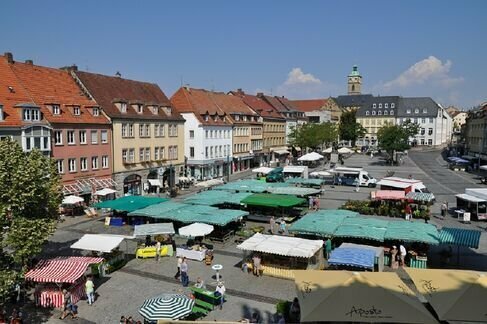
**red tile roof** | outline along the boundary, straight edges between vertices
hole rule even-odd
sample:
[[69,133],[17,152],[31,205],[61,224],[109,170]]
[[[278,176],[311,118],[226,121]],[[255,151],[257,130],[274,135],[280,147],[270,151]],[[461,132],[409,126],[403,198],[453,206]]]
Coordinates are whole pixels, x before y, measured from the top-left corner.
[[[89,110],[89,108],[97,106],[96,102],[86,97],[67,71],[24,63],[14,62],[15,63],[9,64],[10,68],[33,99],[35,103],[39,105],[44,116],[49,123],[69,123],[108,124],[109,120],[102,114],[95,116]],[[59,104],[61,112],[59,115],[53,115],[46,105],[48,104]],[[72,106],[80,106],[80,115],[75,115],[71,110]]]
[[298,110],[304,112],[309,112],[319,110],[324,106],[326,105],[328,100],[326,99],[312,99],[308,100],[293,100],[291,101],[296,108]]
[[271,105],[278,111],[281,112],[286,112],[288,111],[287,107],[283,104],[282,104],[278,98],[270,96],[263,95],[262,98],[268,102]]
[[[186,87],[182,87],[171,97],[171,101],[176,111],[180,113],[194,113],[201,123],[208,125],[232,125],[226,113],[218,106],[217,101],[226,107],[230,105],[228,101],[218,97],[224,93],[216,94],[213,92],[202,89],[198,89]],[[219,116],[217,121],[210,117],[217,115]],[[206,122],[204,117],[207,113],[210,116]]]
[[232,91],[233,94],[242,98],[244,103],[250,107],[258,114],[263,118],[284,119],[280,113],[271,105],[265,100],[257,96],[249,95],[244,93],[240,91]]
[[235,114],[239,114],[247,116],[258,116],[258,114],[254,111],[245,103],[241,97],[223,93],[224,92],[208,92],[211,98],[220,109],[222,111],[228,115],[234,123],[248,123],[242,120],[236,121],[233,116]]
[[[75,71],[74,73],[88,91],[103,109],[107,115],[113,118],[170,120],[184,120],[177,112],[173,112],[169,115],[159,108],[159,114],[153,114],[145,105],[156,105],[160,107],[172,107],[171,103],[157,84],[131,80],[115,77],[79,71]],[[122,113],[115,104],[116,101],[127,101],[127,113]],[[139,113],[129,104],[133,102],[144,104],[143,112]]]
[[[0,103],[3,107],[3,117],[0,121],[0,127],[20,127],[24,125],[21,109],[15,107],[15,105],[22,103],[28,103],[35,105],[27,92],[21,85],[17,78],[10,68],[6,58],[2,56],[0,59]],[[8,90],[10,86],[12,90]]]

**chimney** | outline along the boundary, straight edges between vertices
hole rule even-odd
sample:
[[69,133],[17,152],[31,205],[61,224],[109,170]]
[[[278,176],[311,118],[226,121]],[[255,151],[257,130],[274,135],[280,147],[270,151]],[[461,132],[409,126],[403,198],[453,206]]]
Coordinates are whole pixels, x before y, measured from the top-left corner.
[[59,69],[67,71],[68,72],[74,72],[78,71],[78,69],[77,65],[73,64],[74,65],[62,67]]
[[32,65],[33,65],[33,60],[25,60],[25,64]]
[[121,78],[121,74],[118,70],[115,75],[116,77]]
[[238,88],[236,92],[241,95],[245,95],[245,92],[240,88]]
[[13,54],[9,52],[6,52],[5,51],[4,56],[7,60],[8,63],[14,63],[13,56]]
[[257,95],[257,97],[262,97],[265,95],[261,92],[258,92]]

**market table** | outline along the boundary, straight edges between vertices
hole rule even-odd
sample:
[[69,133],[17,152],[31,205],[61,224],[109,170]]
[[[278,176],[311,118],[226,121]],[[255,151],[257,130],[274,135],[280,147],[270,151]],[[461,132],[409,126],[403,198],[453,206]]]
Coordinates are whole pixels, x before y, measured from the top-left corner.
[[180,248],[176,248],[176,256],[181,257],[185,257],[192,260],[203,261],[205,258],[206,253],[207,249],[203,249],[200,251],[193,250]]
[[[34,294],[35,300],[36,305],[44,307],[54,307],[56,308],[64,306],[64,297],[62,292],[59,288],[54,287],[50,288],[37,288]],[[85,281],[83,280],[76,285],[68,289],[67,289],[71,294],[73,304],[75,304],[80,300],[85,297]]]
[[213,305],[219,305],[221,297],[220,296],[216,297],[214,293],[215,292],[204,289],[195,287],[190,287],[190,289],[195,297],[196,298],[212,304]]

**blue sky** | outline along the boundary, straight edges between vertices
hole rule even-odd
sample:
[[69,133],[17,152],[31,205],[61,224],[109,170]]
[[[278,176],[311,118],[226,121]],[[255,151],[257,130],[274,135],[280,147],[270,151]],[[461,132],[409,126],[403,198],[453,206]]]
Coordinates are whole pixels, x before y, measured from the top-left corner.
[[445,106],[452,105],[468,108],[487,100],[486,56],[487,50],[487,1],[421,1],[417,0],[401,1],[200,1],[20,1],[2,1],[0,8],[0,52],[13,52],[15,60],[33,59],[35,64],[56,67],[75,64],[82,70],[112,75],[119,71],[127,78],[158,83],[168,96],[172,95],[182,83],[195,87],[225,91],[241,88],[251,93],[258,91],[296,98],[315,98],[346,94],[346,76],[356,63],[363,76],[363,92],[382,95],[431,96]]

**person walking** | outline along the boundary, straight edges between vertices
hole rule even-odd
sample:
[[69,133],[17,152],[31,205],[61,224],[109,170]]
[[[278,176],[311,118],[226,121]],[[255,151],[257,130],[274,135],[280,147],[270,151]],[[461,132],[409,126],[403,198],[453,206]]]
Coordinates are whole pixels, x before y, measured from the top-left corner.
[[92,275],[88,276],[87,280],[85,284],[85,291],[87,296],[88,302],[89,305],[91,306],[94,302],[95,298],[94,294],[94,290],[95,286],[93,282]]
[[360,188],[360,181],[358,177],[356,179],[355,177],[356,186],[355,191],[358,192],[359,192]]
[[405,267],[405,260],[407,253],[406,248],[401,244],[399,248],[400,258],[401,262],[400,266],[403,267]]
[[156,261],[159,262],[160,258],[161,247],[161,243],[158,239],[157,241],[156,244]]
[[281,233],[285,235],[289,234],[287,232],[287,228],[285,220],[282,217],[280,224],[280,231],[283,232]]
[[179,256],[177,259],[177,272],[174,277],[176,280],[180,279],[181,273],[181,265],[183,261],[183,259]]
[[332,243],[331,238],[327,238],[327,240],[325,242],[325,256],[327,260],[329,259],[332,249]]
[[275,220],[274,216],[271,216],[270,221],[270,228],[271,234],[273,234],[274,236],[275,232]]
[[441,215],[444,219],[445,218],[447,214],[448,206],[446,201],[444,201],[441,205]]
[[320,201],[318,197],[315,197],[314,200],[314,209],[315,211],[319,210],[320,206]]
[[188,265],[186,261],[186,257],[183,257],[182,262],[180,268],[181,276],[181,280],[183,287],[187,287],[189,283],[188,270]]
[[396,246],[392,246],[391,252],[390,250],[391,256],[390,265],[393,270],[398,269],[398,251]]
[[407,204],[405,208],[405,218],[408,222],[409,221],[412,219],[412,212],[411,208],[409,204]]
[[253,258],[252,259],[253,264],[252,271],[253,269],[253,274],[258,277],[260,276],[261,259],[258,254],[254,254]]
[[313,196],[309,196],[308,200],[309,204],[309,210],[311,210],[314,206],[314,198]]
[[224,301],[224,295],[226,291],[226,289],[224,285],[223,286],[223,282],[219,281],[215,290],[215,296],[219,296],[220,298],[220,309],[222,309]]

